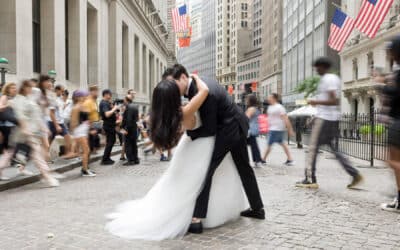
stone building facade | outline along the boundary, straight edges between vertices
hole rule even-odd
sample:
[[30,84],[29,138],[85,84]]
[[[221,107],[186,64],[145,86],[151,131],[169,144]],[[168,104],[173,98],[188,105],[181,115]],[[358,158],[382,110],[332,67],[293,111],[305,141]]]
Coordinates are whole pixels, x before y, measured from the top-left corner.
[[282,18],[282,1],[263,1],[262,6],[262,47],[261,62],[262,66],[260,70],[260,76],[261,82],[259,92],[264,97],[272,93],[276,93],[281,94],[282,90]]
[[[368,114],[373,109],[381,109],[381,98],[375,89],[376,84],[371,77],[371,74],[374,69],[378,69],[384,73],[389,73],[391,70],[391,64],[386,52],[386,42],[396,35],[400,34],[400,0],[395,0],[382,25],[375,38],[370,39],[356,30],[352,33],[340,55],[341,60],[342,92],[341,108],[343,113],[360,114]],[[342,8],[350,17],[356,17],[362,2],[347,0],[342,0]]]
[[56,70],[56,82],[63,84],[69,89],[86,88],[88,84],[96,83],[102,88],[109,88],[118,96],[123,96],[129,88],[137,90],[137,101],[144,107],[150,103],[152,89],[160,79],[163,71],[167,66],[169,58],[173,57],[174,52],[167,46],[168,38],[172,36],[168,31],[170,15],[160,16],[160,13],[167,13],[167,9],[172,0],[168,0],[168,4],[146,0],[0,0],[0,35],[1,39],[0,48],[0,57],[5,57],[10,61],[7,81],[17,82],[22,79],[36,77],[42,73],[46,74],[50,70]]
[[319,57],[324,56],[330,57],[334,64],[334,70],[338,71],[340,60],[338,54],[327,46],[330,24],[336,6],[340,6],[341,0],[283,0],[283,24],[282,28],[283,32],[282,57],[282,100],[284,105],[290,109],[294,108],[297,100],[304,100],[304,95],[295,92],[295,88],[305,79],[314,75],[312,64],[313,60]]

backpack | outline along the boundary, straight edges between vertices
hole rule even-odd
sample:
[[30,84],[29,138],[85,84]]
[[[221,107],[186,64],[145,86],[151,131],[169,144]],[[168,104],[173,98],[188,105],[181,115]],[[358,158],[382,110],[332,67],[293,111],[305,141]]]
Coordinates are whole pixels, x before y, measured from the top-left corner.
[[266,114],[260,114],[258,117],[258,121],[259,133],[262,134],[267,134],[269,130],[269,126],[267,116]]

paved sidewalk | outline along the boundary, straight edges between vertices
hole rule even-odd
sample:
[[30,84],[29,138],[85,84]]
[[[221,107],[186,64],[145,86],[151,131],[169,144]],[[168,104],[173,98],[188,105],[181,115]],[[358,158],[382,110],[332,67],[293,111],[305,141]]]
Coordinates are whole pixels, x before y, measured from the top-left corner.
[[378,204],[391,200],[396,193],[393,176],[389,168],[359,168],[365,178],[365,183],[360,186],[360,190],[349,190],[345,188],[350,179],[329,153],[323,153],[319,155],[317,174],[320,186],[320,190],[307,190],[295,188],[294,183],[303,178],[304,159],[305,155],[304,150],[291,149],[296,161],[296,166],[284,167],[282,163],[286,160],[281,149],[276,147],[273,151],[266,167],[255,169],[268,217],[264,222],[243,218],[218,228],[207,230],[201,235],[187,235],[183,239],[154,242],[121,239],[113,236],[104,230],[106,220],[104,215],[114,210],[115,206],[123,201],[140,198],[149,190],[168,167],[168,163],[160,163],[158,157],[142,158],[142,162],[139,166],[125,167],[119,162],[113,166],[100,166],[95,163],[91,165],[98,174],[96,178],[84,178],[79,176],[79,170],[75,169],[66,173],[67,177],[58,188],[42,188],[39,182],[0,193],[1,200],[0,249],[123,249],[267,249],[400,249],[400,215],[381,211]]

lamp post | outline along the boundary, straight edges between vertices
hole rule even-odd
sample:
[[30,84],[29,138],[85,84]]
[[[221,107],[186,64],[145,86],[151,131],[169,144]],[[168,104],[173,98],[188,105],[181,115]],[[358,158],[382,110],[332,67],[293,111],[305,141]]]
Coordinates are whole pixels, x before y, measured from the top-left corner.
[[8,69],[8,67],[7,67],[9,62],[8,59],[2,57],[1,59],[0,57],[0,67],[1,81],[1,85],[2,87],[5,83],[5,75]]
[[55,81],[55,79],[57,74],[55,70],[50,70],[49,69],[48,74],[53,80],[53,84]]

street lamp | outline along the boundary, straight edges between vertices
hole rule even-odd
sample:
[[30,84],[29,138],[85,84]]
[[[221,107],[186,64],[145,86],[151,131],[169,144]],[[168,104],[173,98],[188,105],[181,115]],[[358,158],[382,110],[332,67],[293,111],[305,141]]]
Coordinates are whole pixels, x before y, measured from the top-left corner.
[[55,79],[57,74],[55,70],[50,70],[49,69],[48,74],[53,80],[54,83],[55,81]]
[[2,87],[5,83],[5,75],[8,69],[8,63],[9,63],[8,59],[7,59],[3,57],[1,57],[0,60],[0,67],[1,81],[1,85]]

